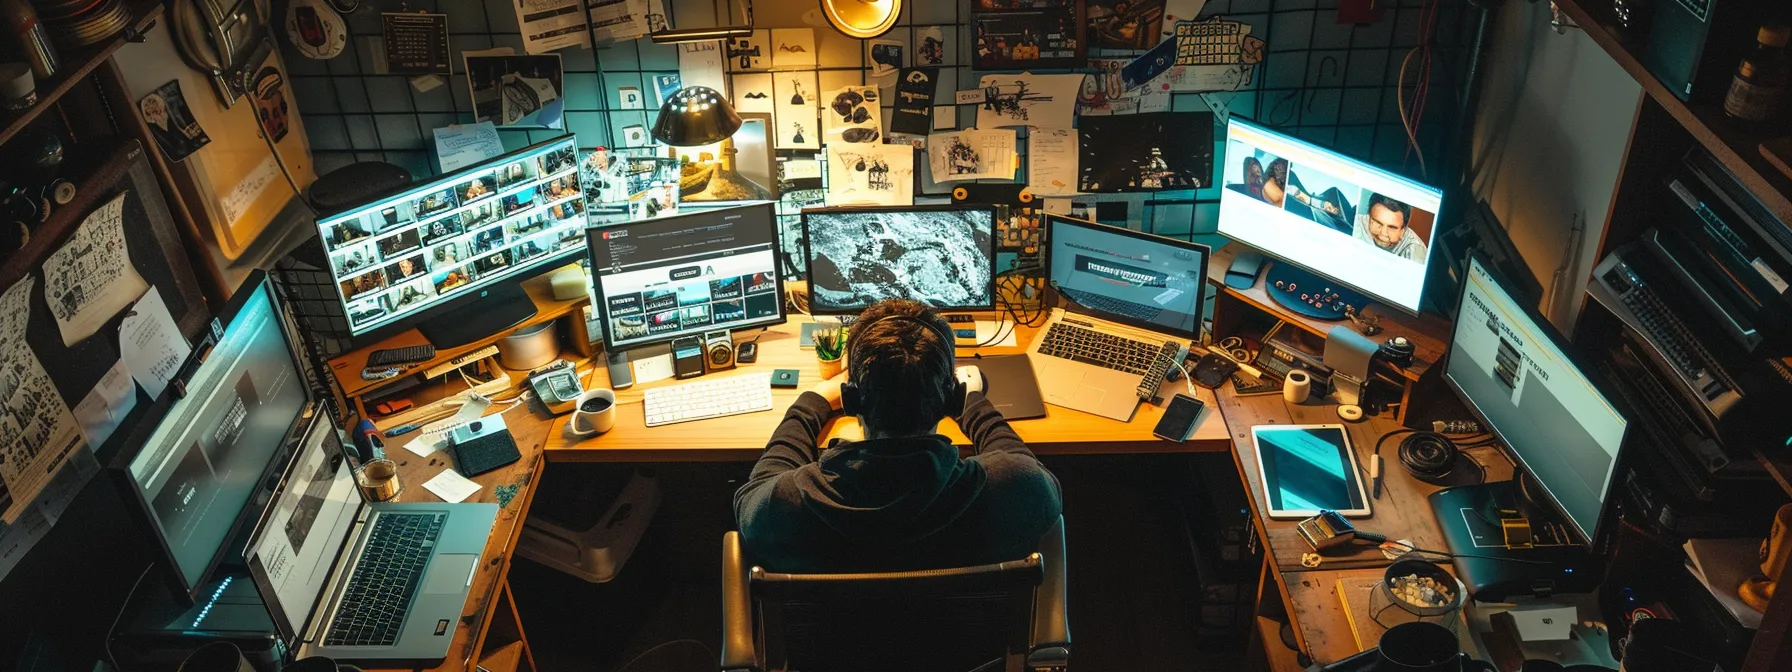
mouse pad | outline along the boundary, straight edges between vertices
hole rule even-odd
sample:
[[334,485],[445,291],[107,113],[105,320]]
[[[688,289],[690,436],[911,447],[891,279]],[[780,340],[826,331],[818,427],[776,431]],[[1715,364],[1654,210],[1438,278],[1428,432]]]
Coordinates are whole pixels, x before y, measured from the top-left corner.
[[958,366],[978,366],[985,379],[985,396],[1006,420],[1016,420],[1046,416],[1046,409],[1029,357],[1024,354],[975,358],[960,358],[955,361]]

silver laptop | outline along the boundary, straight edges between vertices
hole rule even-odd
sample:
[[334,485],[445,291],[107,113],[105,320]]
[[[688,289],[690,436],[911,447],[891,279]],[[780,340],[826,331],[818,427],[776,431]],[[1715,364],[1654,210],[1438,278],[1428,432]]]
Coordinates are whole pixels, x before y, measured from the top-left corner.
[[251,576],[261,593],[284,640],[297,657],[324,656],[343,662],[364,660],[433,668],[446,658],[499,507],[490,503],[422,504],[364,503],[343,455],[341,433],[322,413],[312,422],[267,505],[245,551]]
[[1058,308],[1028,349],[1045,402],[1122,421],[1129,421],[1141,399],[1153,397],[1175,362],[1186,355],[1189,342],[1199,338],[1206,285],[1208,246],[1048,214],[1048,278],[1065,307]]

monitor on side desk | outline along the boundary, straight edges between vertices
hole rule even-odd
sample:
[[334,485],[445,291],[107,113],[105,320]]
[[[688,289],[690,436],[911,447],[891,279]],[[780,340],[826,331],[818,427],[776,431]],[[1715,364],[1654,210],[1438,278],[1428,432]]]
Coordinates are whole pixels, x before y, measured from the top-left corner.
[[1568,353],[1566,343],[1533,308],[1514,299],[1511,287],[1473,256],[1466,271],[1443,378],[1491,433],[1497,437],[1518,468],[1515,480],[1448,488],[1431,495],[1431,504],[1453,553],[1515,558],[1552,563],[1543,565],[1464,558],[1456,560],[1460,575],[1479,599],[1537,591],[1578,592],[1597,585],[1585,550],[1603,538],[1613,512],[1607,501],[1628,423]]
[[438,348],[456,347],[499,332],[535,315],[534,305],[520,285],[523,280],[577,259],[586,223],[585,204],[577,166],[575,137],[568,136],[538,144],[417,185],[399,193],[317,221],[339,298],[355,341],[365,345],[415,326]]
[[1347,305],[1360,312],[1372,299],[1413,315],[1419,311],[1428,266],[1442,220],[1438,216],[1443,192],[1345,155],[1247,122],[1235,115],[1229,121],[1218,233],[1278,259],[1264,280],[1267,294],[1294,313],[1320,319],[1342,319]]
[[818,315],[855,315],[882,299],[911,298],[941,311],[995,309],[995,211],[991,205],[824,208],[806,210],[802,215],[811,312]]

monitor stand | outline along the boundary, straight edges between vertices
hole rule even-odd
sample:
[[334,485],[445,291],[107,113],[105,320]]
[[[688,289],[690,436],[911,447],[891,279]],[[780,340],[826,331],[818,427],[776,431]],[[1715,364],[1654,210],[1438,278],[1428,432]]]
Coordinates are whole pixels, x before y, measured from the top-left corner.
[[482,290],[477,299],[455,309],[443,312],[418,324],[417,329],[439,350],[467,345],[522,323],[537,314],[534,303],[519,283],[508,282]]
[[1528,473],[1520,470],[1514,480],[1444,488],[1428,497],[1451,554],[1481,556],[1454,558],[1455,571],[1476,601],[1501,601],[1528,596],[1543,597],[1554,594],[1590,592],[1598,587],[1600,566],[1584,547],[1578,543],[1567,521],[1524,493],[1540,487]]
[[1370,299],[1333,281],[1285,262],[1276,262],[1270,266],[1264,281],[1265,290],[1275,301],[1294,313],[1311,318],[1325,320],[1340,320],[1346,318],[1345,305],[1354,306],[1359,313],[1371,303]]

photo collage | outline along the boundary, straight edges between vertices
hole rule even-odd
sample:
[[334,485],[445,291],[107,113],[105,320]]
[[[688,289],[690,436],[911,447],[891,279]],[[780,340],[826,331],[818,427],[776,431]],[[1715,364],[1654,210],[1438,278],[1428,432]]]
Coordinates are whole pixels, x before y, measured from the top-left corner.
[[441,298],[455,295],[473,286],[493,281],[546,256],[584,246],[585,208],[571,139],[531,155],[517,158],[419,194],[414,193],[319,223],[352,332],[361,333],[419,310]]
[[1295,217],[1420,266],[1425,264],[1436,214],[1311,166],[1296,163],[1265,150],[1232,139],[1228,148],[1224,179],[1226,189],[1277,208]]
[[744,275],[718,275],[713,266],[708,266],[701,274],[686,280],[676,280],[634,292],[609,297],[608,313],[615,340],[625,342],[685,330],[716,326],[722,329],[733,324],[776,315],[778,311],[777,281],[772,272],[761,272]]

